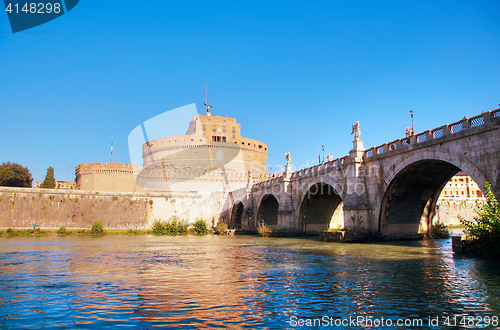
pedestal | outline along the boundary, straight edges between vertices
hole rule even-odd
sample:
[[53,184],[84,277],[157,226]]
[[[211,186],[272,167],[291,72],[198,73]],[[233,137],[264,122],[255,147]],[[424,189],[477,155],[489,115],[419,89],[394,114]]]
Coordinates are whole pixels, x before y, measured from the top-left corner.
[[361,140],[358,139],[353,141],[353,149],[349,152],[350,158],[361,159],[363,158],[363,154],[366,149],[363,146],[363,142],[365,141]]

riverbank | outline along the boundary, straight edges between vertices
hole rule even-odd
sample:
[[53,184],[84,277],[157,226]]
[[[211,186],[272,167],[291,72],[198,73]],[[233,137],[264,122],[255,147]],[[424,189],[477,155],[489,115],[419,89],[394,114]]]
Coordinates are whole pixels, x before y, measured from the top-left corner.
[[152,235],[154,234],[152,230],[106,230],[100,235],[96,235],[92,234],[90,229],[73,229],[69,230],[53,229],[16,229],[9,228],[7,229],[0,230],[0,237],[30,236],[54,236],[83,235],[94,236],[117,235]]

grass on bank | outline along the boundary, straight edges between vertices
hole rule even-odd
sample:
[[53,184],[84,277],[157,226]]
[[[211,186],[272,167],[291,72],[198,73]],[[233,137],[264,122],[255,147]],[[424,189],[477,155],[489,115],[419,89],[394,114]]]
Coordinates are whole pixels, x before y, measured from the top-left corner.
[[9,228],[4,232],[5,231],[0,231],[0,235],[5,236],[10,236],[8,237],[15,236],[35,236],[50,235],[52,231],[48,230],[41,230],[40,228],[34,229],[16,229]]
[[[75,229],[69,230],[63,226],[57,230],[53,229],[44,230],[38,229],[35,230],[31,229],[21,229],[9,228],[6,230],[0,230],[0,236],[13,237],[18,236],[42,236],[55,235],[59,236],[80,235],[95,235],[88,229]],[[154,233],[150,230],[134,230],[130,229],[126,230],[121,230],[107,229],[100,235],[150,235]]]
[[191,234],[192,235],[204,235],[213,233],[211,229],[208,228],[205,221],[199,218],[190,228],[188,220],[178,220],[174,218],[170,221],[165,221],[155,220],[151,228],[146,230],[144,229],[135,230],[131,229],[126,230],[106,229],[105,231],[101,221],[95,221],[92,225],[91,229],[75,229],[69,230],[64,226],[63,226],[56,230],[42,230],[38,228],[34,230],[30,229],[14,229],[10,228],[5,231],[0,230],[0,236],[19,236],[24,235],[28,236],[41,235],[56,235],[60,236],[77,235],[92,235],[96,236],[111,235],[170,235],[170,236]]

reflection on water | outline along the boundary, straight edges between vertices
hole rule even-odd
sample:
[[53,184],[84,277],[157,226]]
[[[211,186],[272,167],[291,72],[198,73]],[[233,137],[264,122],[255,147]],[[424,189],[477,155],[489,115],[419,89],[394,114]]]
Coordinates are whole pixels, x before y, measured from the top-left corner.
[[424,318],[451,315],[500,316],[500,265],[491,261],[452,256],[450,240],[399,242],[371,244],[348,244],[326,243],[310,239],[276,239],[241,236],[231,237],[208,236],[202,237],[107,236],[89,237],[0,238],[0,274],[2,278],[0,296],[0,327],[15,328],[23,326],[30,328],[53,327],[87,329],[128,327],[147,328],[158,326],[185,329],[224,328],[263,328],[274,329],[291,328],[290,317],[300,319],[330,317],[337,319],[358,315],[389,318]]

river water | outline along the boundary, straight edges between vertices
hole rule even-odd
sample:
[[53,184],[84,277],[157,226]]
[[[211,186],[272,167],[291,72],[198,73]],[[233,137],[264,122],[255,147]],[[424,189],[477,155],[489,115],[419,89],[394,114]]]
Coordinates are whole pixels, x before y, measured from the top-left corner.
[[263,238],[252,236],[187,236],[169,237],[147,236],[75,236],[51,237],[0,237],[0,328],[122,329],[128,327],[135,329],[148,329],[160,326],[181,329],[199,329],[228,328],[232,329],[363,328],[390,329],[402,324],[404,328],[449,328],[454,324],[468,328],[498,327],[500,312],[500,266],[498,262],[452,255],[451,240],[432,240],[362,244],[327,243],[312,239]]

